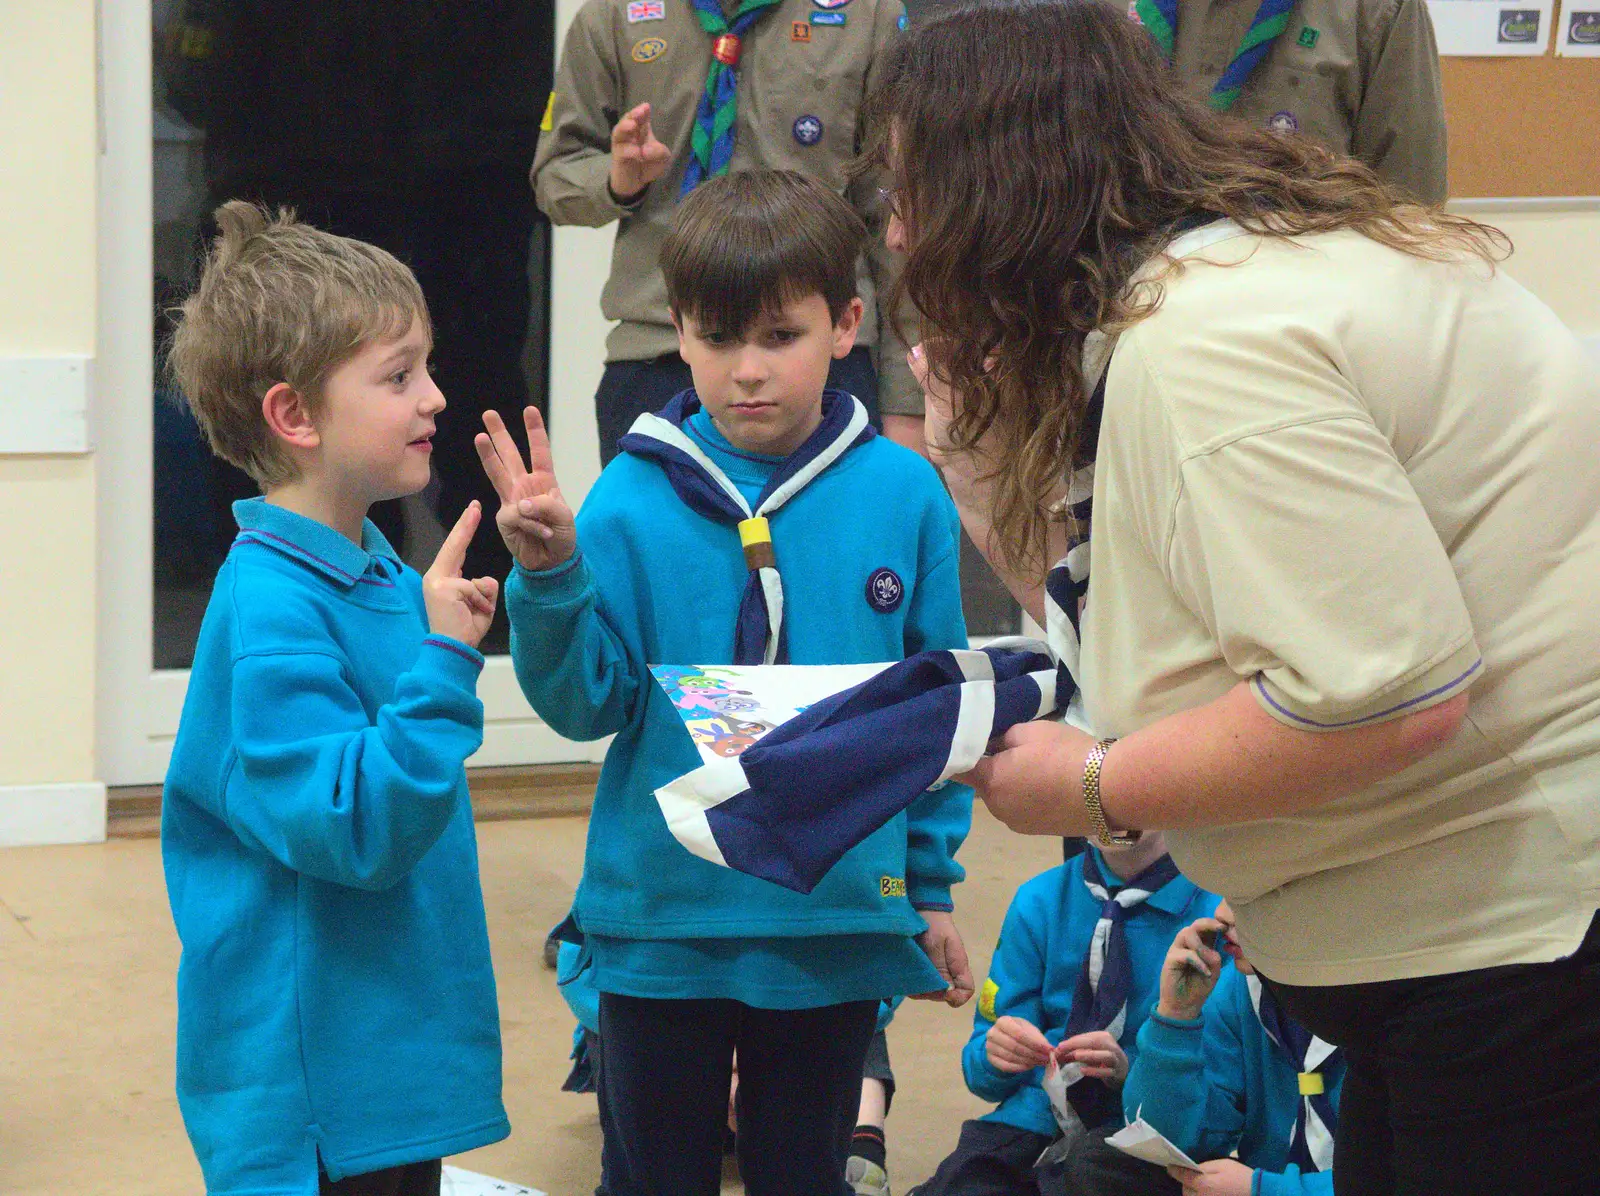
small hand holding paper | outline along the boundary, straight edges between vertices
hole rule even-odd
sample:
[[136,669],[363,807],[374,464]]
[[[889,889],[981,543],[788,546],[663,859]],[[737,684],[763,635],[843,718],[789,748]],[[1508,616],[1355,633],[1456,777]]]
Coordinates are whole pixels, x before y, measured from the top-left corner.
[[497,412],[489,410],[483,416],[487,432],[476,435],[475,444],[481,461],[502,503],[495,521],[508,548],[525,570],[549,570],[569,560],[576,548],[575,517],[563,497],[556,480],[549,438],[537,408],[530,406],[523,412],[530,447],[527,465]]
[[976,989],[964,945],[950,912],[925,909],[921,913],[929,928],[917,937],[917,941],[947,984],[946,990],[916,995],[913,999],[942,1000],[952,1008],[959,1008],[972,998]]
[[1126,1079],[1130,1064],[1126,1054],[1116,1038],[1106,1031],[1091,1031],[1064,1040],[1053,1049],[1056,1062],[1062,1067],[1075,1063],[1085,1076],[1100,1079],[1115,1087],[1120,1087]]
[[481,521],[481,505],[475,500],[468,505],[447,537],[423,579],[423,593],[430,631],[451,637],[476,649],[492,622],[498,595],[498,582],[492,577],[464,579],[462,573],[466,550]]
[[1012,1015],[999,1018],[986,1034],[985,1049],[988,1062],[998,1071],[1009,1074],[1021,1073],[1047,1064],[1052,1056],[1052,1048],[1040,1030],[1030,1022]]
[[1219,1159],[1198,1164],[1198,1171],[1176,1166],[1167,1166],[1168,1174],[1181,1185],[1185,1196],[1251,1196],[1255,1171],[1233,1159]]

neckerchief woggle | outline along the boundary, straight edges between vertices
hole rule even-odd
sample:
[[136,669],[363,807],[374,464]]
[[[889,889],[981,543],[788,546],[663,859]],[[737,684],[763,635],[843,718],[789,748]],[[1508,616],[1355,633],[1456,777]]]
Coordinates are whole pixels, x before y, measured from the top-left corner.
[[737,487],[682,427],[702,405],[692,387],[675,396],[659,414],[641,414],[619,442],[621,450],[658,463],[677,496],[697,514],[737,529],[749,573],[734,629],[733,665],[788,664],[783,587],[768,518],[851,449],[875,437],[865,407],[851,395],[837,390],[824,391],[821,424],[802,446],[783,461],[766,484],[753,511]]
[[[1126,1027],[1132,979],[1132,965],[1125,926],[1129,912],[1182,874],[1169,856],[1164,856],[1117,888],[1102,876],[1094,850],[1086,850],[1082,856],[1084,884],[1101,909],[1077,983],[1063,1040],[1091,1031],[1104,1030],[1119,1041]],[[1067,1097],[1086,1127],[1094,1128],[1120,1113],[1119,1099],[1103,1081],[1083,1076],[1067,1088]]]
[[702,27],[714,39],[705,88],[698,106],[691,141],[691,152],[679,194],[685,196],[706,179],[728,173],[734,147],[736,127],[738,67],[743,51],[743,36],[756,21],[782,0],[743,0],[731,21],[725,16],[719,0],[690,0]]
[[1337,1056],[1337,1047],[1313,1035],[1287,1014],[1255,975],[1248,975],[1245,979],[1253,1006],[1264,1031],[1295,1068],[1298,1076],[1300,1100],[1290,1144],[1290,1160],[1304,1171],[1326,1172],[1332,1168],[1337,1127],[1337,1112],[1328,1093],[1324,1070]]
[[[1209,102],[1217,111],[1227,111],[1237,101],[1247,80],[1266,55],[1275,41],[1287,28],[1295,0],[1262,0],[1242,41],[1210,93]],[[1130,12],[1146,29],[1167,60],[1172,61],[1178,23],[1179,0],[1136,0]]]

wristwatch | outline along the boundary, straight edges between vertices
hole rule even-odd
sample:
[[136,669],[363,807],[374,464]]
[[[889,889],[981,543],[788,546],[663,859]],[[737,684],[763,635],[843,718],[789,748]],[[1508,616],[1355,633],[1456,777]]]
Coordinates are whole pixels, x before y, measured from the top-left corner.
[[1090,750],[1085,760],[1082,785],[1084,801],[1088,811],[1094,839],[1102,847],[1130,846],[1138,842],[1140,835],[1139,831],[1113,832],[1104,814],[1100,794],[1100,781],[1103,762],[1110,746],[1117,741],[1113,738],[1100,739]]

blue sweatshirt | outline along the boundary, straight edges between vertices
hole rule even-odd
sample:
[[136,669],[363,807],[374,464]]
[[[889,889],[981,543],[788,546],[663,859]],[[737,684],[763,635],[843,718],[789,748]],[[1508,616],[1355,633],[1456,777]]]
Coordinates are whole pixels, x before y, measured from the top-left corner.
[[164,792],[161,841],[169,898],[182,948],[178,979],[177,1090],[185,1123],[213,1196],[315,1196],[319,1158],[334,1179],[465,1151],[505,1137],[498,1013],[463,763],[482,740],[482,708],[474,692],[483,658],[462,643],[428,633],[419,575],[404,567],[370,521],[360,548],[327,526],[256,499],[235,504],[241,531],[216,580],[202,629]]
[[[950,886],[964,876],[953,855],[970,827],[971,792],[955,784],[927,795],[847,854],[809,896],[700,860],[672,838],[654,796],[655,789],[701,765],[677,711],[648,671],[649,664],[730,664],[738,608],[748,573],[737,531],[688,509],[655,463],[623,453],[606,468],[577,516],[579,553],[554,571],[515,570],[507,585],[514,665],[529,703],[556,732],[581,741],[615,734],[598,784],[575,913],[594,955],[599,989],[624,995],[681,998],[727,996],[765,1008],[802,1008],[940,989],[945,985],[912,940],[926,926],[915,909],[951,909]],[[881,437],[848,451],[770,517],[783,585],[790,660],[795,664],[886,663],[919,651],[967,646],[959,586],[956,512],[930,464]],[[780,462],[733,450],[701,412],[689,422],[708,453],[742,490],[758,491]],[[904,598],[891,610],[878,610],[869,599],[868,580],[886,568],[903,582]]]
[[[1333,1196],[1333,1171],[1304,1173],[1289,1161],[1289,1149],[1301,1099],[1296,1068],[1265,1032],[1255,1012],[1245,979],[1233,966],[1226,966],[1199,1019],[1182,1022],[1153,1013],[1138,1034],[1139,1054],[1124,1089],[1123,1102],[1129,1120],[1139,1116],[1197,1161],[1226,1157],[1236,1150],[1240,1162],[1255,1169],[1251,1196]],[[1338,1055],[1323,1068],[1331,1101],[1337,1109],[1346,1065]]]
[[[1059,1132],[1043,1086],[1044,1068],[1013,1074],[997,1070],[987,1060],[985,1036],[999,1018],[1014,1016],[1035,1025],[1052,1045],[1061,1041],[1070,1018],[1076,988],[1100,912],[1100,903],[1086,889],[1081,855],[1022,884],[1006,916],[974,1018],[974,1031],[962,1054],[963,1075],[971,1092],[1000,1106],[983,1118],[1053,1137]],[[1221,900],[1179,875],[1128,912],[1126,930],[1132,973],[1125,1028],[1119,1041],[1131,1060],[1137,1054],[1136,1036],[1159,991],[1159,975],[1169,947],[1179,930],[1216,909]],[[1106,879],[1115,877],[1096,847],[1090,846]]]

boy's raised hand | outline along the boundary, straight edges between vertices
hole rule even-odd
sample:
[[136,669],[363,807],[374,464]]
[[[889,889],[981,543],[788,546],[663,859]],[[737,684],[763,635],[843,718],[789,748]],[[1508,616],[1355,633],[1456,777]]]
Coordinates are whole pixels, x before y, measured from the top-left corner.
[[451,637],[476,649],[492,623],[498,595],[498,581],[491,577],[468,580],[461,576],[466,550],[481,522],[481,506],[475,499],[465,509],[439,550],[433,563],[423,577],[423,594],[430,632]]
[[630,202],[667,171],[671,156],[670,150],[654,136],[651,120],[651,105],[642,102],[619,119],[611,134],[612,158],[610,174],[610,185],[614,198]]
[[1215,918],[1204,916],[1179,932],[1167,954],[1160,977],[1160,993],[1157,1010],[1164,1018],[1191,1021],[1199,1017],[1204,1004],[1214,990],[1220,976],[1222,956],[1214,947],[1208,946],[1202,936],[1218,936],[1226,932],[1227,924]]
[[529,445],[527,465],[497,412],[490,410],[483,417],[487,432],[475,436],[476,449],[500,500],[496,523],[508,548],[522,567],[533,571],[552,569],[570,559],[576,548],[574,515],[562,496],[556,480],[549,439],[538,410],[530,405],[524,413]]

